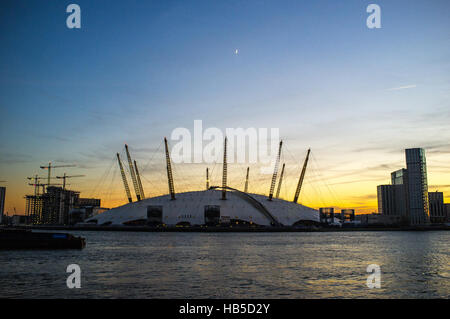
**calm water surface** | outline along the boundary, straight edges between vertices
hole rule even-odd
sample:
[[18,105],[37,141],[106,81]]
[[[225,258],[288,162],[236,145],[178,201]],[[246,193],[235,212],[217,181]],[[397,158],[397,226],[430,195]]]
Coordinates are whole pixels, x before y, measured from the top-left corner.
[[[450,298],[450,232],[441,231],[425,232],[350,232],[316,233],[165,233],[83,232],[71,232],[86,238],[87,246],[84,250],[50,251],[0,251],[0,297],[21,298],[232,298]],[[68,289],[66,285],[66,266],[73,263],[80,265],[82,273],[82,289]],[[381,265],[382,277],[381,289],[369,289],[366,285],[367,274],[366,267],[370,264]]]

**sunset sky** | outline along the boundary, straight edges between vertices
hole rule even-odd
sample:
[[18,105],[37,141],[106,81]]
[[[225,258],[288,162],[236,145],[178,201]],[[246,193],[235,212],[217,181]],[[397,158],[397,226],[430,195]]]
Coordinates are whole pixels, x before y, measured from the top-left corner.
[[[38,167],[51,161],[54,165],[77,164],[77,168],[55,169],[53,176],[83,174],[87,177],[70,179],[68,187],[80,191],[82,197],[101,197],[103,207],[113,207],[127,202],[114,153],[124,154],[123,145],[128,142],[133,157],[139,162],[146,196],[153,196],[168,193],[162,141],[178,126],[193,130],[194,120],[203,120],[203,128],[279,128],[285,146],[282,161],[286,163],[286,181],[281,193],[283,198],[292,199],[307,149],[311,146],[312,154],[300,200],[304,204],[316,208],[326,206],[355,208],[359,213],[377,211],[376,185],[390,183],[390,172],[405,166],[404,148],[421,147],[426,149],[429,191],[443,190],[446,202],[450,202],[450,22],[448,16],[450,2],[445,0],[391,1],[334,0],[300,1],[8,1],[0,2],[0,179],[7,188],[5,212],[23,214],[25,206],[24,195],[34,193],[26,177],[47,174]],[[174,175],[176,192],[205,188],[205,167],[212,169],[212,184],[221,184],[221,164],[175,164]],[[249,192],[268,194],[271,176],[258,174],[257,164],[251,166]],[[243,188],[246,164],[231,164],[229,168],[229,186]],[[68,29],[66,8],[71,2],[81,6],[81,29]],[[381,6],[381,29],[368,29],[366,8],[371,2]]]

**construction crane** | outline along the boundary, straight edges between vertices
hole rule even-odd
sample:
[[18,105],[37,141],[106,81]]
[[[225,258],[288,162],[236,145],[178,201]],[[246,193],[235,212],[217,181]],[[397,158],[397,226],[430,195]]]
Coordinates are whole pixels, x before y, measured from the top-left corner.
[[175,192],[173,178],[171,165],[170,154],[168,148],[168,144],[166,136],[164,139],[165,146],[166,164],[168,178],[169,190],[171,196],[171,200],[175,200]]
[[227,137],[225,137],[224,144],[224,150],[223,165],[223,169],[222,188],[222,200],[226,200],[226,196],[227,178]]
[[301,173],[298,183],[293,202],[296,203],[297,203],[300,193],[302,185],[306,171],[308,161],[310,153],[310,149],[308,149],[306,157],[304,163]]
[[68,165],[62,165],[52,166],[52,164],[53,163],[49,162],[48,166],[40,166],[41,169],[47,169],[48,171],[48,175],[47,179],[48,179],[47,183],[47,187],[50,186],[51,173],[51,169],[56,168],[73,167],[77,166],[72,164]]
[[285,168],[285,163],[283,163],[281,172],[279,181],[277,190],[276,194],[276,198],[280,198],[279,197],[280,192],[283,179],[284,172]]
[[125,144],[125,148],[128,161],[129,165],[130,172],[132,180],[136,195],[137,199],[138,202],[139,200],[140,202],[141,198],[139,187],[137,180],[136,175],[132,162],[130,154],[128,149],[128,145],[126,144]]
[[38,194],[38,189],[39,179],[43,178],[42,177],[38,177],[38,175],[33,176],[35,177],[27,177],[27,179],[32,180],[34,180],[34,184],[28,184],[31,186],[35,185],[34,186],[35,188],[34,191],[34,196],[37,196]]
[[[35,196],[39,195],[39,187],[43,186],[43,194],[45,190],[44,186],[46,186],[49,184],[43,184],[39,182],[42,179],[48,179],[48,177],[41,177],[36,174],[36,175],[31,177],[27,177],[28,180],[34,180],[34,184],[28,184],[31,186],[35,186]],[[49,178],[52,179],[56,179],[53,177]]]
[[122,178],[124,185],[124,186],[128,200],[131,204],[132,200],[132,198],[131,194],[126,177],[123,167],[120,157],[119,153],[115,154],[117,155],[118,162],[121,173]]
[[63,179],[63,190],[65,190],[66,183],[66,179],[68,178],[83,177],[86,175],[77,175],[67,176],[65,172],[63,176],[56,176],[57,179]]
[[275,186],[277,177],[278,170],[281,154],[282,145],[282,141],[280,141],[279,146],[279,148],[275,164],[274,168],[274,172],[272,178],[271,185],[270,189],[269,196],[268,200],[271,201],[272,199]]
[[134,164],[137,180],[141,197],[141,200],[145,199],[144,191],[143,188],[140,176],[137,165],[136,161],[134,159]]
[[37,182],[39,183],[30,183],[27,185],[34,186],[35,188],[35,196],[39,196],[39,187],[42,187],[42,194],[46,193],[45,192],[45,187],[52,186],[60,186],[63,184],[53,184],[49,185],[46,183],[41,183]]

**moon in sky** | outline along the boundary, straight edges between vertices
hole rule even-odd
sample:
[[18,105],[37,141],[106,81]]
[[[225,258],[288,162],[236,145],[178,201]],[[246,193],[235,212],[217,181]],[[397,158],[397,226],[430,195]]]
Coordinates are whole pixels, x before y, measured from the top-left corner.
[[239,51],[238,49],[235,49],[235,55],[238,55]]

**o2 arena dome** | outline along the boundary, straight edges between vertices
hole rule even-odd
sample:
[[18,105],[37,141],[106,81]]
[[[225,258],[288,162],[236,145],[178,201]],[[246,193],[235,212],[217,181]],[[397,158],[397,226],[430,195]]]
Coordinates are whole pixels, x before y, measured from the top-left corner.
[[87,220],[85,222],[100,225],[164,225],[173,226],[177,225],[190,226],[209,225],[214,226],[226,224],[242,224],[266,226],[295,226],[301,224],[310,224],[319,223],[319,214],[317,210],[295,203],[275,198],[269,201],[267,196],[246,193],[228,188],[226,199],[221,199],[221,190],[212,188],[204,191],[188,192],[176,194],[176,200],[172,200],[170,195],[159,196],[127,204],[110,210]]
[[270,188],[269,196],[247,193],[248,186],[249,168],[247,170],[244,192],[227,186],[227,166],[226,149],[227,141],[225,137],[222,186],[209,186],[208,167],[206,171],[206,190],[179,193],[175,193],[170,156],[166,139],[164,138],[169,190],[169,194],[151,198],[145,197],[136,162],[131,160],[127,145],[125,146],[131,177],[136,195],[137,201],[133,203],[124,168],[119,155],[117,152],[118,162],[129,203],[85,220],[85,223],[107,226],[196,226],[246,225],[276,227],[306,225],[312,225],[320,223],[319,211],[297,204],[310,152],[308,151],[299,180],[293,202],[278,199],[284,172],[284,163],[278,181],[278,187],[275,197],[273,196],[277,182],[278,169],[280,158],[282,142],[280,144]]

